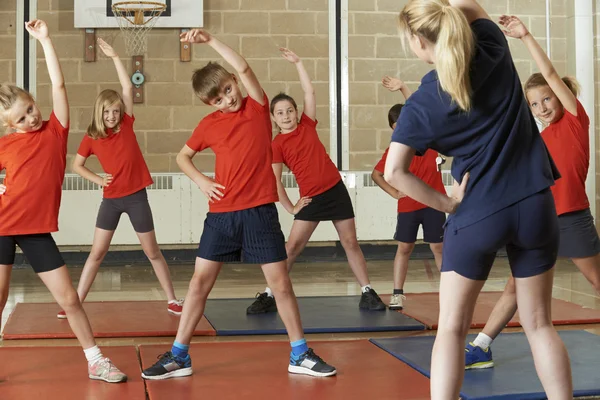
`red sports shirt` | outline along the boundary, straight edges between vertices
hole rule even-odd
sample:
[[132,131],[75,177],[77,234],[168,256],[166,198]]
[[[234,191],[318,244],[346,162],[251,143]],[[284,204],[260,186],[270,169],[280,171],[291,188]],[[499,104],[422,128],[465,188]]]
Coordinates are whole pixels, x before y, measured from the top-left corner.
[[208,148],[212,149],[216,156],[215,181],[225,187],[223,199],[209,203],[209,212],[227,212],[247,209],[278,201],[276,182],[271,164],[272,156],[270,143],[272,135],[268,99],[265,92],[262,106],[249,96],[244,98],[240,110],[234,113],[213,112],[200,121],[186,145],[194,151],[201,151]]
[[589,166],[589,126],[590,122],[583,106],[577,100],[577,117],[571,114],[565,110],[562,118],[558,121],[551,124],[542,131],[542,137],[562,177],[551,188],[555,200],[557,215],[589,208],[589,202],[584,188]]
[[111,184],[104,188],[103,198],[120,198],[137,192],[154,183],[140,149],[133,127],[135,117],[124,114],[118,133],[114,133],[111,129],[107,129],[108,137],[99,139],[93,139],[86,135],[83,139],[78,150],[78,154],[86,158],[95,153],[105,173],[111,174],[113,178]]
[[[436,160],[438,153],[432,150],[427,150],[423,156],[417,156],[413,157],[409,170],[414,175],[439,192],[445,194],[446,192],[441,176],[441,172],[437,170]],[[427,206],[407,196],[399,199],[397,213],[413,212],[427,207]],[[384,173],[385,164],[387,159],[389,148],[384,153],[381,160],[375,165],[375,170]]]
[[24,235],[54,232],[58,231],[58,218],[66,163],[67,141],[69,126],[63,127],[52,111],[48,121],[44,121],[41,129],[35,132],[10,134],[0,138],[0,170],[6,170],[4,184],[7,188],[5,194],[0,195],[0,236]]
[[331,160],[319,138],[316,129],[317,122],[311,119],[303,113],[296,130],[286,134],[277,134],[272,143],[273,163],[284,163],[294,174],[298,183],[301,197],[306,196],[312,197],[322,193],[333,187],[342,179],[338,170]]

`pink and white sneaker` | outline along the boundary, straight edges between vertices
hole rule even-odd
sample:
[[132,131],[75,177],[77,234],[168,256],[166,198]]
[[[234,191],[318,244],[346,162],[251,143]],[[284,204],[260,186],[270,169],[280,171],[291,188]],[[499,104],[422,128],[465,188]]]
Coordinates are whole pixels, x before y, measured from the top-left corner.
[[60,319],[65,319],[67,318],[66,314],[64,310],[60,310],[57,314],[57,318]]
[[110,383],[118,383],[127,381],[127,376],[122,372],[107,358],[103,358],[98,361],[94,363],[88,363],[88,370],[89,378],[95,380],[101,380]]
[[181,300],[172,300],[168,302],[168,309],[167,307],[168,312],[174,315],[180,316],[182,313],[184,299],[179,299]]

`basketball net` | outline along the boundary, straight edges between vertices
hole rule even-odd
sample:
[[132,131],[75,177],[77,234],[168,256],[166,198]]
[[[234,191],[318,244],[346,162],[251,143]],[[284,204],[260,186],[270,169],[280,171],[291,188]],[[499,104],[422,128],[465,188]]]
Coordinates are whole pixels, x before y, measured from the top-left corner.
[[166,4],[149,1],[124,1],[112,4],[112,10],[125,40],[126,50],[129,56],[143,55],[147,50],[147,33],[153,28],[161,14],[166,10]]

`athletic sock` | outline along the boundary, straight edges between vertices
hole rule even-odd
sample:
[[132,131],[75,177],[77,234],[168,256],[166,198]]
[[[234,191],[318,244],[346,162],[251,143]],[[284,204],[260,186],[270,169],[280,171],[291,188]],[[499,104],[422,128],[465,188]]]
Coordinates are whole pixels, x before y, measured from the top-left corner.
[[308,346],[306,341],[304,338],[293,342],[291,342],[292,352],[292,354],[296,357],[297,357],[303,354],[307,351],[308,351]]
[[393,289],[393,294],[396,295],[402,295],[404,293],[403,290],[404,289]]
[[103,358],[102,352],[101,351],[97,345],[87,349],[84,349],[84,353],[89,364],[93,364],[99,361]]
[[482,332],[481,331],[473,342],[474,345],[479,347],[485,350],[490,346],[493,341],[494,340],[487,335]]
[[272,297],[274,297],[272,292],[270,288],[268,287],[266,287],[265,292],[266,294],[267,292],[268,297],[274,298]]
[[361,291],[362,293],[366,293],[368,290],[372,289],[370,284],[368,284],[366,285],[361,287]]
[[171,352],[176,357],[182,359],[186,359],[188,355],[189,347],[189,345],[185,345],[180,343],[176,341],[174,341]]

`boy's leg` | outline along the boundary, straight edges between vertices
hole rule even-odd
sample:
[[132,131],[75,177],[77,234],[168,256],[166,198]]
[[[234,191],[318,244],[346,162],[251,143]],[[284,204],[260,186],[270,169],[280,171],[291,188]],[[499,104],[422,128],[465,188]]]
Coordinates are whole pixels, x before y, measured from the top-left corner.
[[207,298],[217,278],[223,264],[222,262],[212,261],[196,257],[195,270],[189,285],[175,341],[171,350],[167,352],[152,366],[143,371],[142,375],[143,379],[160,380],[176,377],[188,376],[192,374],[191,358],[188,353],[189,346],[195,329],[203,315]]
[[[305,221],[296,219],[293,223],[288,240],[285,246],[286,250],[287,258],[286,262],[288,273],[290,272],[296,259],[302,252],[319,223],[318,221]],[[247,309],[247,314],[259,314],[273,312],[277,312],[276,300],[271,289],[268,285],[264,293],[258,294],[255,300]]]
[[372,311],[381,311],[386,309],[385,305],[374,290],[372,289],[368,275],[366,261],[357,240],[356,232],[355,219],[351,218],[349,219],[332,221],[338,234],[341,243],[347,256],[349,264],[357,280],[361,287],[361,299],[359,303],[359,308]]
[[294,373],[323,377],[335,375],[337,371],[334,367],[327,364],[309,348],[304,337],[297,301],[287,270],[285,261],[281,261],[263,265],[262,269],[268,284],[278,301],[278,312],[286,328],[291,343],[292,349],[288,371]]
[[424,235],[424,241],[430,244],[430,248],[433,254],[438,271],[441,271],[444,230],[444,225],[446,221],[446,215],[442,212],[431,208],[422,209],[422,223]]
[[403,288],[406,278],[408,269],[410,256],[415,246],[415,243],[407,243],[399,242],[394,262],[393,275],[393,292],[389,306],[390,309],[403,309],[405,297],[404,295]]

